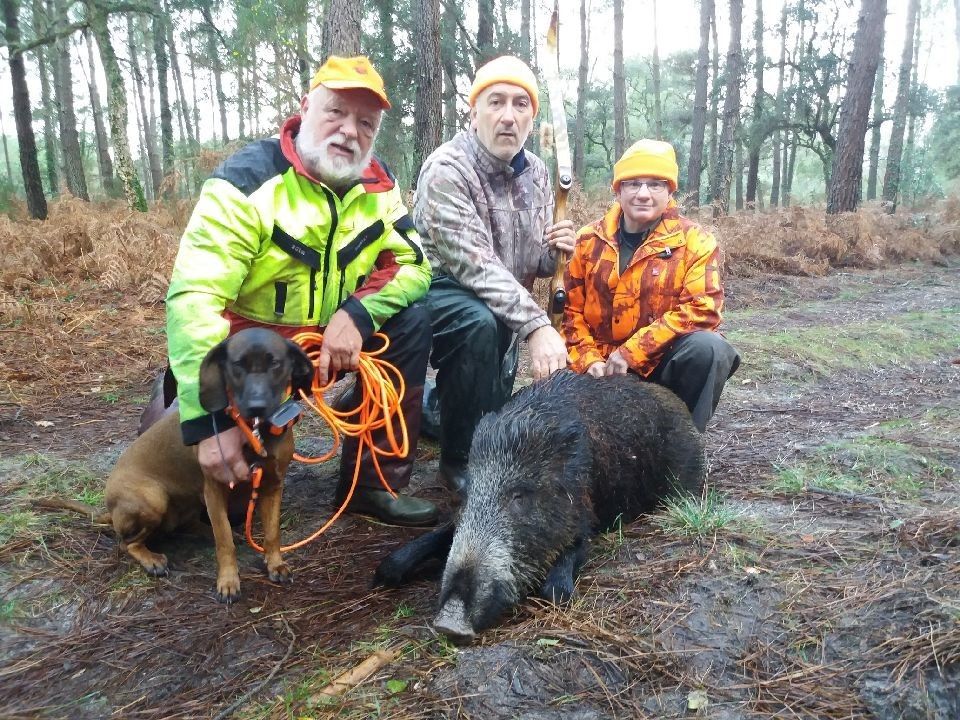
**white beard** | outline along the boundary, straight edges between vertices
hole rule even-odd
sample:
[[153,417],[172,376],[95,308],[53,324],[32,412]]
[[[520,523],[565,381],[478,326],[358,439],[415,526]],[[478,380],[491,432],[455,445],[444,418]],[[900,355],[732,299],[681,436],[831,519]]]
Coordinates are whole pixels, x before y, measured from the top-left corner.
[[[334,187],[342,187],[350,184],[359,179],[369,163],[372,155],[372,148],[365,154],[361,154],[359,143],[355,140],[348,140],[343,134],[338,133],[318,143],[304,133],[299,133],[295,139],[296,151],[303,165],[314,177]],[[329,148],[331,144],[337,144],[347,148],[353,152],[353,159],[330,155]]]

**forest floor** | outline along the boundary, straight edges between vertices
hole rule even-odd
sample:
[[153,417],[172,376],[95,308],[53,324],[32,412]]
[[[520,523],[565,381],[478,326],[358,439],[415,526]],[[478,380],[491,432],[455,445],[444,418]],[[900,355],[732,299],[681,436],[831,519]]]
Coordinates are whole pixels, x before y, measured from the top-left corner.
[[[439,586],[427,580],[398,590],[369,589],[376,563],[418,532],[345,516],[316,542],[287,556],[296,574],[292,587],[275,586],[265,578],[259,557],[237,536],[244,598],[229,607],[214,600],[215,560],[209,538],[174,538],[159,546],[171,558],[169,577],[150,578],[123,552],[111,532],[79,515],[35,510],[30,499],[57,494],[102,506],[103,478],[133,435],[163,350],[162,308],[89,284],[70,291],[40,287],[28,312],[0,328],[0,488],[0,715],[4,718],[506,718],[584,720],[599,718],[960,718],[960,276],[953,265],[910,264],[806,278],[766,274],[727,280],[726,334],[744,357],[708,430],[709,490],[682,513],[662,511],[596,539],[572,605],[558,609],[531,599],[468,647],[455,647],[430,629]],[[330,517],[336,467],[292,465],[284,498],[284,541],[299,539]],[[318,693],[332,679],[382,649],[396,657],[351,691],[332,700]],[[436,445],[422,441],[412,490],[449,508],[448,492],[435,483]],[[301,451],[316,452],[330,441],[309,421],[297,430]]]

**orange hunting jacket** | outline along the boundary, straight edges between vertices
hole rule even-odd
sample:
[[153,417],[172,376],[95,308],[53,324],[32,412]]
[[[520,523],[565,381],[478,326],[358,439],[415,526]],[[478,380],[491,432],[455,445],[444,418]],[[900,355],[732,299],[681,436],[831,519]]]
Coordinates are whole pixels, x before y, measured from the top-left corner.
[[720,324],[724,293],[720,284],[718,247],[714,237],[695,223],[679,215],[676,202],[671,199],[659,223],[635,252],[623,275],[619,274],[617,232],[621,217],[621,206],[616,202],[603,218],[579,231],[576,247],[565,273],[567,300],[562,328],[570,357],[570,368],[583,374],[594,362],[603,361],[618,348],[631,369],[643,376],[650,376],[673,341],[679,336],[699,330],[715,330]]

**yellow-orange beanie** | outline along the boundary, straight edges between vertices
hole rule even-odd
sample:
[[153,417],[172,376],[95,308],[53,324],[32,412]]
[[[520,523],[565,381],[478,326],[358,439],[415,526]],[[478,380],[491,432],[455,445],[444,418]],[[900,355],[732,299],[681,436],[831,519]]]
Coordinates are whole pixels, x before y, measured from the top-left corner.
[[650,177],[663,179],[668,181],[670,185],[670,193],[675,192],[677,188],[679,170],[674,149],[671,144],[662,141],[647,139],[641,139],[628,148],[614,167],[613,189],[617,193],[621,180],[639,177]]
[[538,87],[536,77],[528,65],[518,57],[512,56],[501,56],[490,61],[478,69],[469,96],[470,108],[474,107],[478,95],[486,88],[497,83],[507,83],[515,85],[525,90],[530,97],[535,117],[538,110]]
[[315,74],[309,88],[312,91],[321,84],[330,89],[365,89],[376,95],[383,109],[388,110],[391,106],[386,94],[382,78],[365,56],[358,56],[347,58],[331,55]]

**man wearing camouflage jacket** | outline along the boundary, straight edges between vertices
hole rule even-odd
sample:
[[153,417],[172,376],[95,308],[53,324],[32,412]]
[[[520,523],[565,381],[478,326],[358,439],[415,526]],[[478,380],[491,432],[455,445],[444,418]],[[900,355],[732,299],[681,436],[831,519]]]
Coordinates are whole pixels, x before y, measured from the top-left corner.
[[553,275],[557,249],[571,252],[576,238],[571,221],[552,224],[553,199],[546,167],[541,160],[523,149],[538,108],[538,90],[535,75],[521,59],[504,55],[479,68],[470,93],[471,126],[430,154],[421,171],[414,200],[414,220],[434,274],[426,300],[433,330],[432,364],[437,370],[437,390],[440,400],[441,480],[458,492],[467,482],[465,465],[475,426],[483,414],[499,409],[511,394],[517,362],[516,340],[527,342],[535,381],[568,364],[563,340],[531,294],[534,278]]

